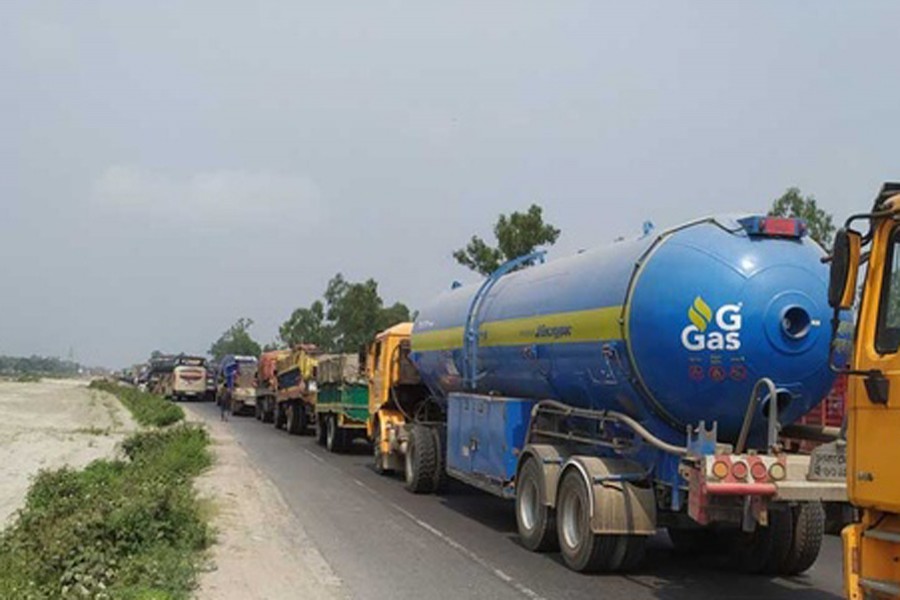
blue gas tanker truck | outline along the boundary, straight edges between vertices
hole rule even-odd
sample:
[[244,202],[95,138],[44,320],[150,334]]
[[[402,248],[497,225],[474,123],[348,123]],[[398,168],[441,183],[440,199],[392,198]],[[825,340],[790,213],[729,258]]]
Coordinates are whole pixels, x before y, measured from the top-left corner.
[[509,262],[477,286],[454,286],[422,309],[412,329],[410,355],[434,407],[406,440],[407,469],[419,469],[413,480],[435,479],[413,491],[435,491],[445,475],[514,501],[521,544],[534,551],[559,551],[568,567],[580,572],[630,570],[640,563],[647,539],[664,527],[677,548],[727,553],[737,568],[753,573],[796,574],[809,568],[818,555],[823,533],[823,501],[846,500],[841,442],[822,445],[811,456],[787,453],[779,442],[781,432],[824,398],[834,379],[829,364],[831,312],[827,304],[827,269],[822,248],[808,236],[802,220],[751,216],[709,218],[543,264],[539,253]]

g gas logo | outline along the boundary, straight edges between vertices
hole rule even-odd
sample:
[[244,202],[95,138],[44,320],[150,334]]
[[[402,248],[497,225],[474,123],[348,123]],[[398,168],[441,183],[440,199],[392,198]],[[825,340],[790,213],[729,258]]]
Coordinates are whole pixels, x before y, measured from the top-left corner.
[[688,310],[688,318],[691,323],[684,328],[681,333],[681,343],[688,351],[719,350],[731,351],[740,349],[741,345],[740,334],[742,323],[740,312],[743,304],[724,304],[715,311],[698,295]]

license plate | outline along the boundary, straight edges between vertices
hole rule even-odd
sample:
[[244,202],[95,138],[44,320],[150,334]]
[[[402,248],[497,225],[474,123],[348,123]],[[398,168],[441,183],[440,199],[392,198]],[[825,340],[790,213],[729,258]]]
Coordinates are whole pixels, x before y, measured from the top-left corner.
[[846,481],[846,444],[841,442],[832,442],[818,447],[813,451],[808,476],[808,480],[823,481]]

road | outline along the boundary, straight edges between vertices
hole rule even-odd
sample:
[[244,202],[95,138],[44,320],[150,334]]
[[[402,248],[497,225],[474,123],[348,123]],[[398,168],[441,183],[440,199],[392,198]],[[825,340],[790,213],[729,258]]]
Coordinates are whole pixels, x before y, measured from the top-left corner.
[[[724,567],[716,557],[699,558],[676,555],[663,533],[653,539],[644,565],[638,573],[627,575],[579,575],[568,570],[557,555],[530,553],[517,543],[515,516],[511,504],[458,483],[441,496],[419,496],[408,493],[399,479],[379,476],[371,467],[369,451],[363,446],[351,454],[330,454],[310,437],[291,436],[251,417],[232,417],[230,423],[236,438],[259,468],[273,481],[352,597],[369,600],[481,598],[485,599],[647,599],[668,600],[706,598],[754,598],[808,600],[841,598],[841,557],[839,537],[827,536],[820,559],[807,574],[794,578],[746,577]],[[201,405],[198,412],[208,419],[219,419],[215,406]]]

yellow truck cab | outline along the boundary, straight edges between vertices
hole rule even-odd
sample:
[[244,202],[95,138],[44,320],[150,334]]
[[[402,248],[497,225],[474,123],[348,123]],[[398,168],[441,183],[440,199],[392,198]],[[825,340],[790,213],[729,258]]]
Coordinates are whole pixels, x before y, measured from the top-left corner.
[[[846,467],[849,501],[861,511],[860,520],[843,530],[845,594],[851,599],[900,597],[900,456],[897,436],[900,431],[900,184],[886,184],[877,198],[872,213],[853,215],[837,233],[832,261],[829,302],[835,310],[834,337],[837,344],[850,345],[845,332],[840,331],[839,311],[851,309],[856,303],[856,290],[861,286],[856,326],[849,369],[843,369],[850,375],[847,397],[847,462]],[[860,265],[868,261],[863,278],[858,277]],[[855,231],[852,226],[859,223],[869,231]]]
[[405,322],[393,326],[377,334],[367,351],[366,370],[369,387],[369,415],[367,423],[367,434],[373,446],[374,467],[378,473],[402,472],[406,479],[407,488],[416,492],[431,491],[437,487],[443,470],[440,441],[433,438],[439,431],[428,425],[442,421],[439,407],[433,402],[416,369],[409,359],[412,322]]

